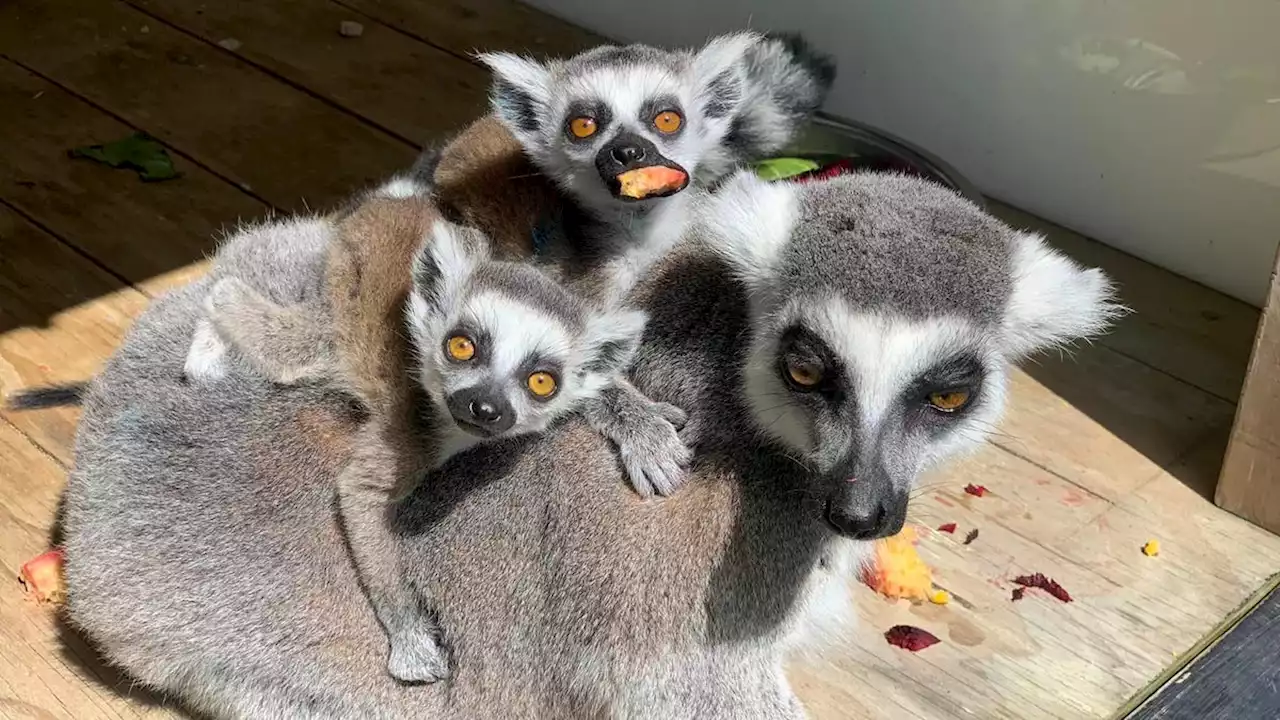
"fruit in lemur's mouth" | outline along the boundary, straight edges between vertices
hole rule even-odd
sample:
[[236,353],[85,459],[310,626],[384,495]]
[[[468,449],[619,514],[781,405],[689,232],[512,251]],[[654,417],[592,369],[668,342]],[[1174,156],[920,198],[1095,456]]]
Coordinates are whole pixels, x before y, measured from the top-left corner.
[[634,199],[641,199],[656,195],[670,194],[683,189],[688,179],[687,174],[680,170],[665,166],[651,166],[630,170],[619,174],[616,178],[619,183],[619,195]]

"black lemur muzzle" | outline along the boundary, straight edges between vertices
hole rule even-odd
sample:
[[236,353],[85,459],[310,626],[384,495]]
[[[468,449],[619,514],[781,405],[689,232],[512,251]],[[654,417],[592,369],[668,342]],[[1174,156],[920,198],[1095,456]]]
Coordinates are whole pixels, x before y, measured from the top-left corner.
[[[665,157],[651,141],[637,134],[622,132],[601,148],[596,157],[595,164],[600,177],[615,198],[632,201],[636,201],[669,196],[679,192],[687,186],[689,179],[687,171],[677,163]],[[675,173],[665,173],[662,182],[638,195],[624,193],[623,175],[632,171],[647,168],[667,168]]]

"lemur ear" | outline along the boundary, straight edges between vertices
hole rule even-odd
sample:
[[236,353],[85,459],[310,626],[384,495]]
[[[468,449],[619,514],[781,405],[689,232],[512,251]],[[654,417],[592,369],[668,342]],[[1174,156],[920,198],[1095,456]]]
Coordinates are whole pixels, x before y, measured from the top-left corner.
[[796,186],[790,183],[764,181],[749,169],[743,169],[728,177],[716,191],[704,200],[699,215],[699,221],[711,247],[728,262],[734,273],[754,292],[761,292],[767,288],[783,249],[790,237],[799,214]]
[[583,340],[584,356],[582,365],[584,372],[600,376],[611,377],[624,371],[630,366],[639,348],[647,321],[647,314],[641,311],[624,310],[609,313],[592,315],[587,322]]
[[712,39],[694,55],[692,66],[697,100],[700,106],[702,120],[710,126],[709,132],[722,136],[728,129],[733,117],[740,109],[744,100],[747,75],[746,57],[749,50],[763,39],[761,35],[750,32],[742,32],[719,36]]
[[[824,102],[835,78],[835,63],[829,57],[816,51],[799,35],[786,33],[741,33],[714,39],[697,57],[695,64],[701,75],[715,77],[700,88],[708,103],[703,110],[708,116],[723,112],[724,118],[710,129],[719,136],[720,144],[706,161],[708,172],[714,176],[716,168],[723,170],[769,156],[783,150]],[[731,78],[736,78],[736,89],[731,86]]]
[[1005,314],[1004,327],[1010,357],[1024,356],[1050,347],[1063,345],[1101,333],[1117,318],[1129,311],[1116,301],[1114,284],[1100,269],[1084,267],[1047,245],[1042,237],[1033,233],[1019,232],[1014,235],[1011,258],[1012,292]]
[[416,317],[441,313],[457,301],[463,289],[477,266],[489,258],[489,243],[481,232],[438,219],[435,223],[414,259],[412,270],[411,314]]
[[481,53],[477,58],[495,74],[490,94],[491,106],[498,117],[523,144],[536,138],[551,98],[551,72],[547,66],[535,60],[510,53]]

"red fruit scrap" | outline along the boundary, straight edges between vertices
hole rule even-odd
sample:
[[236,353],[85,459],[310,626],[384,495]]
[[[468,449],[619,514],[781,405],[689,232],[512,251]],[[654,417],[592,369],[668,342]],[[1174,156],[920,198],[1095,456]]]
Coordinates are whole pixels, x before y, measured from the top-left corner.
[[978,497],[982,497],[989,491],[984,486],[980,485],[968,484],[964,489],[965,493]]
[[953,522],[940,525],[937,529],[938,531],[948,533],[954,533],[957,527],[957,524]]
[[906,625],[897,625],[885,632],[885,639],[892,645],[913,652],[917,652],[940,642],[938,638],[929,632],[917,627]]
[[[1041,573],[1035,573],[1031,575],[1020,576],[1013,579],[1014,583],[1025,588],[1038,588],[1044,590],[1057,599],[1065,603],[1074,601],[1067,591],[1053,579],[1047,577]],[[1015,595],[1015,600],[1020,597]]]
[[833,178],[845,174],[854,172],[856,168],[852,160],[843,158],[820,168],[797,176],[792,179],[796,182],[803,183],[818,180],[824,180]]

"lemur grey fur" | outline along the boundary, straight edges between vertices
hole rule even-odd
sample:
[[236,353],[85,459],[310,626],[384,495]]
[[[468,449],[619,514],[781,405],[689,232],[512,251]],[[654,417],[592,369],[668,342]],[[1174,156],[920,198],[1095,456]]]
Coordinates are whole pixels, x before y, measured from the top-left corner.
[[[660,503],[644,503],[619,484],[615,455],[600,436],[576,418],[540,435],[485,446],[450,463],[399,506],[394,519],[406,581],[434,598],[455,662],[447,685],[403,686],[386,677],[382,635],[360,592],[331,505],[331,488],[360,430],[345,401],[321,385],[275,386],[254,374],[232,373],[223,384],[184,383],[180,372],[208,282],[174,292],[146,310],[88,393],[65,500],[69,617],[135,679],[216,717],[643,718],[670,720],[804,717],[782,669],[788,651],[823,634],[818,623],[847,609],[842,564],[857,545],[846,538],[889,534],[898,528],[906,493],[923,469],[980,442],[1000,413],[1008,367],[1027,354],[1099,332],[1115,311],[1107,278],[1050,250],[1040,238],[1014,231],[943,188],[907,177],[860,175],[802,185],[769,185],[744,174],[707,199],[692,234],[658,262],[629,300],[651,315],[631,378],[652,399],[681,402],[707,437],[684,490]],[[270,232],[297,238],[309,229],[277,223]]]
[[[550,247],[548,254],[591,268],[589,287],[578,287],[607,303],[618,302],[660,254],[685,233],[692,204],[730,170],[785,148],[822,103],[834,79],[835,65],[795,35],[742,32],[717,36],[697,50],[667,50],[639,44],[594,48],[566,60],[539,61],[507,53],[481,53],[480,58],[496,75],[491,93],[494,110],[541,173],[556,183],[571,201],[554,223],[560,247]],[[656,168],[666,169],[673,179],[636,192],[627,192],[628,177]]]
[[[371,419],[349,466],[337,479],[339,505],[366,592],[390,638],[389,671],[401,681],[431,681],[443,677],[448,665],[435,639],[440,633],[408,589],[400,587],[395,560],[387,550],[386,513],[429,469],[482,441],[540,431],[555,417],[577,409],[619,447],[621,457],[639,491],[668,491],[690,454],[676,433],[685,416],[676,406],[648,401],[619,376],[633,354],[643,326],[643,312],[616,310],[591,311],[533,265],[478,263],[469,257],[488,257],[492,250],[482,233],[467,229],[468,243],[458,240],[463,230],[441,219],[425,189],[409,178],[398,178],[354,205],[336,224],[325,271],[325,293],[312,293],[310,302],[280,303],[285,294],[266,287],[267,296],[235,275],[241,254],[259,260],[242,240],[226,246],[184,367],[188,377],[215,382],[229,373],[228,352],[235,352],[265,377],[284,385],[307,379],[332,382],[348,389],[370,409]],[[535,402],[527,400],[533,390],[505,383],[497,396],[474,383],[490,376],[477,370],[499,362],[503,373],[513,374],[525,363],[551,355],[558,368],[536,374],[553,384],[552,394]],[[470,327],[464,334],[474,356],[443,363],[444,332],[457,328],[436,326],[465,311]],[[424,391],[437,419],[423,432],[418,391]],[[406,349],[395,335],[396,312],[407,315],[410,344]],[[412,264],[411,287],[404,298],[393,273]],[[407,351],[417,356],[415,385],[400,359]]]
[[[643,46],[599,48],[571,59],[553,73],[579,105],[590,101],[595,133],[605,142],[595,161],[600,183],[608,186],[619,171],[660,163],[672,164],[697,177],[698,190],[736,163],[783,146],[820,103],[831,81],[832,67],[797,39],[743,34],[720,37],[698,52],[664,51]],[[603,309],[612,308],[647,264],[681,233],[688,204],[656,198],[626,203],[625,213],[617,214],[624,201],[601,204],[589,184],[565,182],[574,162],[556,162],[557,152],[527,135],[525,125],[512,125],[508,106],[513,94],[525,93],[503,69],[541,67],[516,57],[486,56],[499,75],[494,88],[494,106],[534,160],[586,211],[555,214],[561,223],[558,244],[540,264],[559,268],[561,277]],[[326,314],[304,306],[283,307],[264,301],[247,285],[229,277],[212,287],[208,321],[198,324],[187,366],[188,374],[201,379],[220,375],[225,340],[266,376],[284,383],[335,374]],[[642,495],[669,494],[680,484],[690,454],[676,431],[684,414],[673,406],[650,402],[625,383],[612,383],[582,407],[588,421],[616,442],[632,484]],[[440,164],[416,171],[438,175],[441,206],[474,221],[476,206],[505,220],[513,211],[493,204],[494,185],[485,182],[480,194],[466,192],[467,166],[492,177],[491,133],[473,128],[444,152]],[[420,664],[417,672],[400,658],[431,658],[431,645],[420,651],[405,650],[417,643],[392,638],[392,673],[405,680],[438,678],[441,662]],[[403,442],[376,444],[384,453],[363,455],[343,484],[365,484],[378,466],[394,467],[394,451],[412,446]],[[533,206],[540,215],[547,198],[536,183],[506,181],[506,193],[517,207]],[[380,192],[408,198],[422,191],[414,177],[389,182]],[[641,146],[646,149],[606,172],[603,158]],[[667,133],[654,126],[654,114],[672,115],[679,126]],[[654,213],[670,218],[642,230],[631,225]],[[431,637],[437,630],[424,624],[422,633],[402,632],[399,637]],[[501,222],[479,223],[480,227],[501,233]],[[502,254],[511,254],[511,242],[499,238]],[[479,146],[465,156],[468,141]],[[553,123],[558,129],[574,118]]]

